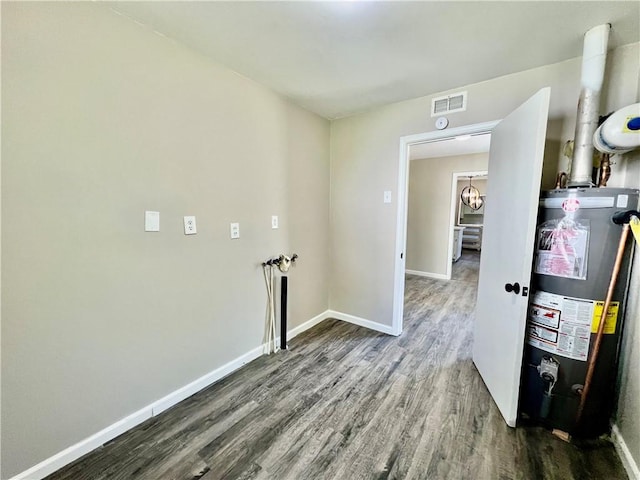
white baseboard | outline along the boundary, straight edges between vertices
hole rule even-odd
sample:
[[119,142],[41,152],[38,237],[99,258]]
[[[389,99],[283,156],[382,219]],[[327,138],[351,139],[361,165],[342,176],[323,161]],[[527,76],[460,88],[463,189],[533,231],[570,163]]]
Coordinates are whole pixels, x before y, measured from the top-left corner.
[[101,446],[108,441],[116,437],[152,417],[152,409],[148,406],[132,414],[87,438],[46,459],[34,466],[14,476],[11,480],[40,480],[84,455]]
[[328,318],[333,318],[367,328],[376,331],[391,335],[394,335],[392,327],[393,326],[381,324],[376,322],[359,317],[332,310],[327,311]]
[[640,470],[629,449],[616,424],[612,425],[612,432],[611,437],[617,452],[630,479],[631,480],[640,480]]
[[330,317],[328,309],[322,313],[302,324],[292,329],[287,332],[287,341],[318,324],[324,320]]
[[411,270],[407,269],[404,273],[414,275],[425,277],[443,280],[450,280],[450,277],[445,274],[441,274],[421,271]]
[[259,357],[263,354],[264,347],[261,345],[235,359],[188,384],[174,391],[149,405],[152,411],[152,416],[156,416],[164,411],[198,392],[242,367],[244,365]]
[[[83,440],[48,458],[11,478],[11,480],[39,480],[47,476],[138,425],[150,418],[157,415],[235,371],[251,361],[261,356],[266,350],[266,345],[260,345],[250,351],[146,406],[130,415]],[[287,338],[290,339],[307,330],[331,316],[328,310],[287,332]]]

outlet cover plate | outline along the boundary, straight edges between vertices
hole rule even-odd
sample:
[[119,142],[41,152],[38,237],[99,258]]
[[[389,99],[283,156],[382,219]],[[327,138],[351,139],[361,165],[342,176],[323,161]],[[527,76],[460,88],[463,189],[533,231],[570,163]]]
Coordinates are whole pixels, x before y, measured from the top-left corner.
[[196,222],[196,217],[194,216],[184,216],[184,231],[185,235],[190,235],[195,234],[197,233]]
[[240,238],[240,230],[239,223],[231,223],[230,226],[230,235],[231,239],[236,239]]

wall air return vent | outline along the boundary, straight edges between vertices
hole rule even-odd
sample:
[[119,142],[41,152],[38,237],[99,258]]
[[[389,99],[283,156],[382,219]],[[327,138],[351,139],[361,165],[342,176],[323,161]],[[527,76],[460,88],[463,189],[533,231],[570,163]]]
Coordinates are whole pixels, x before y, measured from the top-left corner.
[[431,115],[432,117],[448,113],[460,112],[466,110],[467,96],[467,91],[463,92],[460,92],[446,96],[434,98],[432,100]]

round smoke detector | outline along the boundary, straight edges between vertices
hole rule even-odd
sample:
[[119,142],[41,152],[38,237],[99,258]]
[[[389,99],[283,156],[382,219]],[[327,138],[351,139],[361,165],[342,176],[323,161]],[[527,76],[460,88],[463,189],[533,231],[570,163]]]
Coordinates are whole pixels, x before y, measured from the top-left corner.
[[435,124],[435,126],[438,130],[442,130],[444,129],[448,126],[449,122],[447,118],[445,117],[440,117],[436,120]]

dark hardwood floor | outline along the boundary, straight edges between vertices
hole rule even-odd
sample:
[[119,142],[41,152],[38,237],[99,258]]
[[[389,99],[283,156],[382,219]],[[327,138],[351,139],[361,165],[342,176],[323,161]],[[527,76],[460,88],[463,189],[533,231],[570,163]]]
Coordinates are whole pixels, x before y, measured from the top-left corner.
[[612,444],[604,442],[583,449],[558,439],[542,428],[520,427],[513,430],[505,425],[471,361],[472,324],[479,254],[466,252],[455,265],[451,282],[407,276],[404,333],[398,339],[335,320],[327,320],[292,340],[289,351],[262,357],[205,390],[121,436],[49,477],[53,480],[78,479],[410,479],[495,480],[505,479],[627,479]]

